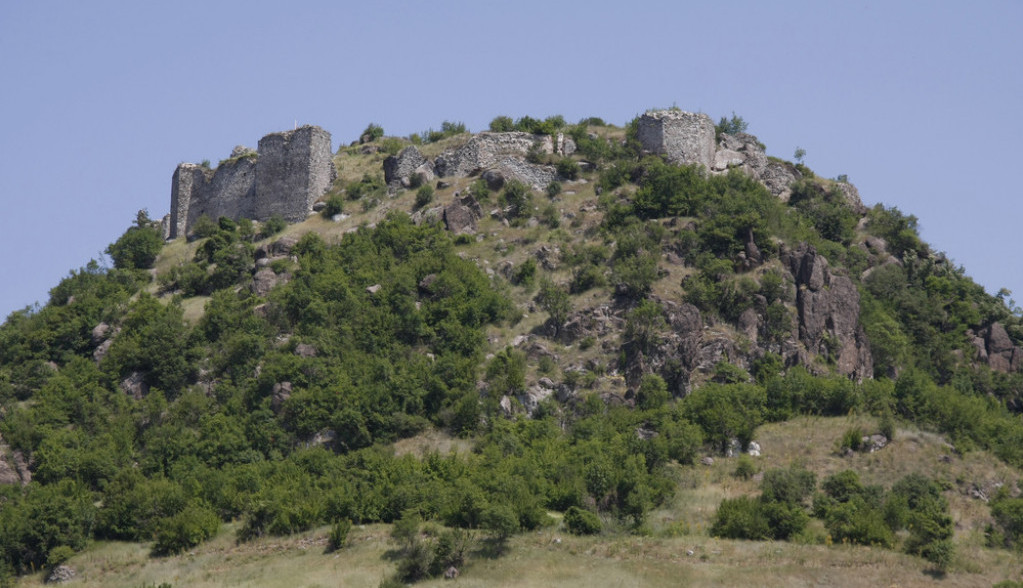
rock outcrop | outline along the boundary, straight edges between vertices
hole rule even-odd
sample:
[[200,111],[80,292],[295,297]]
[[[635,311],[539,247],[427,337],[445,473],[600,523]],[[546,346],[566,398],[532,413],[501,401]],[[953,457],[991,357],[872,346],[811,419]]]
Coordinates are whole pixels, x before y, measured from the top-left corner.
[[257,151],[236,147],[231,157],[213,170],[205,166],[188,163],[179,164],[172,177],[171,211],[167,237],[174,238],[185,235],[200,216],[206,215],[213,219],[223,216],[233,219],[247,218],[263,221],[276,214],[290,222],[304,220],[311,210],[313,203],[327,191],[336,177],[332,156],[330,133],[318,127],[304,126],[294,130],[270,134],[260,139]]
[[471,195],[459,198],[457,196],[452,203],[443,209],[443,219],[448,230],[454,234],[475,234],[477,230],[477,223],[482,217],[482,210],[479,204]]
[[1023,370],[1023,348],[1014,344],[1002,324],[995,322],[973,335],[973,344],[977,351],[977,359],[986,364],[993,370],[1001,372],[1014,372]]
[[2,437],[0,437],[0,485],[8,485],[19,484],[23,486],[27,485],[31,480],[31,474],[26,461],[21,451],[11,451],[9,446],[4,442]]
[[825,258],[817,253],[814,248],[804,244],[795,250],[784,252],[782,257],[793,277],[797,288],[796,303],[799,320],[799,339],[809,352],[822,356],[834,362],[837,372],[860,380],[873,376],[873,365],[868,342],[864,331],[859,321],[859,293],[853,281],[846,276],[831,273]]

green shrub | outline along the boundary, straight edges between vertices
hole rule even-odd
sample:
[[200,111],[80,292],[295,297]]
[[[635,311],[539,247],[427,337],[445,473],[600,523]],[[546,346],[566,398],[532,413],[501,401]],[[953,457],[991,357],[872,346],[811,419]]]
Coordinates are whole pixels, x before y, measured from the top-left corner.
[[816,478],[814,474],[804,468],[794,465],[788,468],[776,468],[766,471],[761,483],[762,499],[766,502],[783,502],[796,505],[802,504],[816,487]]
[[490,190],[486,181],[481,178],[477,178],[470,186],[468,191],[471,196],[479,202],[485,202],[489,200],[490,196]]
[[747,496],[741,496],[733,499],[725,499],[720,503],[710,530],[711,536],[733,539],[740,539],[761,540],[769,538],[771,534],[770,526],[758,500]]
[[747,454],[741,454],[738,458],[733,475],[738,478],[745,480],[749,479],[756,474],[756,466],[751,456]]
[[435,191],[432,185],[427,184],[420,186],[416,193],[415,204],[416,209],[422,208],[432,202],[434,197]]
[[553,199],[554,198],[561,194],[563,188],[561,183],[557,181],[551,181],[547,186],[545,190],[548,197]]
[[107,247],[106,252],[112,258],[115,268],[122,269],[148,269],[152,267],[163,246],[163,239],[159,229],[147,225],[130,227],[118,240]]
[[557,229],[560,225],[560,213],[553,203],[549,203],[541,209],[539,216],[540,222],[552,229]]
[[170,555],[182,552],[214,536],[219,529],[220,519],[212,510],[205,506],[192,503],[181,512],[158,522],[153,552],[157,555]]
[[66,545],[59,545],[59,546],[52,548],[47,555],[47,566],[52,568],[62,564],[74,556],[75,552],[74,549]]
[[386,191],[386,187],[382,174],[377,174],[372,175],[365,173],[361,180],[351,182],[347,184],[345,189],[349,200],[358,200],[367,197],[367,199],[381,195]]
[[718,136],[722,134],[732,134],[745,133],[748,128],[748,124],[741,116],[737,116],[733,110],[731,119],[722,116],[716,127],[716,131]]
[[381,151],[389,155],[397,155],[403,146],[402,140],[394,137],[389,137],[381,140]]
[[350,519],[342,519],[333,523],[329,532],[328,539],[328,551],[336,551],[344,547],[347,543],[348,536],[352,526]]
[[529,287],[533,285],[537,270],[537,264],[534,258],[530,257],[525,260],[512,272],[511,281],[514,284]]
[[577,180],[580,172],[580,165],[575,161],[565,157],[557,162],[556,167],[558,175],[568,180]]
[[594,288],[605,286],[607,282],[604,267],[594,264],[587,264],[576,269],[573,273],[573,277],[569,286],[571,293],[576,294],[582,293]]
[[515,130],[515,124],[512,118],[507,116],[496,116],[489,124],[489,130],[493,132],[510,132]]
[[384,134],[384,129],[380,126],[374,123],[369,123],[369,124],[359,137],[367,139],[367,142],[371,142],[381,138]]
[[532,193],[527,185],[517,180],[511,180],[506,183],[500,198],[500,204],[506,208],[506,213],[509,218],[515,219],[524,216],[528,216],[531,210],[532,197]]
[[570,533],[578,535],[591,535],[600,533],[602,528],[600,520],[596,514],[590,511],[582,509],[573,505],[565,512],[564,519],[565,526]]
[[260,238],[266,238],[281,232],[287,227],[287,223],[280,214],[273,214],[271,217],[262,223],[260,232],[259,234]]
[[344,205],[344,198],[339,194],[331,194],[326,201],[326,205],[323,209],[321,213],[323,217],[328,219],[332,218],[336,215],[342,214]]
[[862,448],[864,432],[860,427],[856,426],[846,430],[839,441],[839,450],[842,451],[848,450],[853,451],[858,451]]
[[637,407],[647,410],[660,408],[670,400],[671,396],[668,391],[667,386],[663,378],[656,374],[648,374],[643,376],[638,390],[636,394],[636,403]]
[[890,527],[886,524],[882,511],[878,508],[870,504],[861,496],[855,496],[849,501],[836,504],[827,510],[825,521],[826,526],[834,541],[865,545],[875,545],[885,547],[891,547],[894,543],[894,535]]

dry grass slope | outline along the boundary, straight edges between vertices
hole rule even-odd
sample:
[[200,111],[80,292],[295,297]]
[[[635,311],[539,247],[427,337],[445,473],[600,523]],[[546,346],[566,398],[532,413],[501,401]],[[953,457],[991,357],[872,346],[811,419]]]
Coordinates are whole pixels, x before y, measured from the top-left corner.
[[[714,465],[677,468],[678,490],[674,501],[650,515],[648,536],[611,533],[596,537],[575,537],[556,527],[514,537],[504,558],[471,560],[457,581],[431,580],[419,586],[558,586],[562,587],[679,586],[844,586],[848,587],[911,586],[977,587],[1019,577],[1023,564],[1016,553],[983,547],[983,528],[989,515],[985,502],[971,495],[974,489],[1017,483],[1020,475],[983,451],[959,454],[939,436],[909,428],[899,430],[893,444],[880,452],[840,457],[834,444],[850,426],[872,427],[872,420],[859,417],[827,418],[805,417],[762,427],[757,436],[765,455],[755,460],[758,470],[800,463],[816,472],[819,478],[849,468],[858,470],[865,482],[889,485],[911,471],[925,473],[944,483],[956,525],[956,558],[948,575],[936,577],[925,560],[885,549],[825,544],[825,531],[819,523],[813,523],[806,543],[719,540],[709,536],[708,529],[721,498],[756,493],[757,481],[734,478],[736,459],[716,458]],[[167,582],[174,586],[303,587],[373,587],[393,572],[387,524],[352,528],[349,546],[336,553],[325,554],[327,527],[286,538],[268,538],[238,545],[233,541],[237,523],[227,526],[216,539],[178,557],[150,558],[146,544],[98,543],[69,562],[80,574],[74,585],[84,587],[136,587]],[[432,433],[404,441],[397,451],[419,455],[432,451],[466,451],[466,442]],[[42,574],[23,579],[21,586],[42,585]]]

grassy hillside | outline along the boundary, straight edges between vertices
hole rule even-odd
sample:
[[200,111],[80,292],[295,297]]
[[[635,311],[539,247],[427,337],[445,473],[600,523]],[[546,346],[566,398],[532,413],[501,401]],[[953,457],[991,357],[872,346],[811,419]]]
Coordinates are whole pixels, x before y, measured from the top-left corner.
[[[593,118],[577,125],[525,119],[494,121],[500,129],[567,133],[580,149],[569,156],[530,151],[519,163],[556,169],[558,180],[541,191],[509,178],[498,188],[475,176],[447,178],[407,189],[383,181],[384,158],[414,143],[431,158],[470,139],[453,123],[423,137],[382,137],[337,151],[338,181],[324,198],[326,211],[297,224],[202,218],[190,238],[162,244],[145,213],[110,247],[113,268],[91,263],[56,285],[45,308],[11,314],[0,334],[0,583],[40,584],[44,568],[73,567],[80,585],[433,585],[454,565],[464,585],[877,585],[989,585],[1019,577],[1023,511],[1018,469],[1023,466],[1023,375],[1014,354],[1023,353],[1022,317],[919,239],[913,216],[883,206],[863,207],[845,178],[819,179],[805,165],[769,160],[792,180],[786,201],[742,168],[718,172],[667,163],[638,149],[632,125],[620,129]],[[444,208],[476,204],[483,213],[467,235],[448,231]],[[724,139],[757,150],[756,137]]]
[[[748,585],[753,586],[789,586],[827,584],[856,587],[881,585],[914,586],[987,586],[1018,576],[1022,564],[1015,553],[984,548],[984,531],[988,516],[985,502],[971,495],[975,486],[1016,485],[1020,474],[982,451],[959,456],[940,435],[900,428],[894,442],[880,452],[843,457],[834,450],[840,433],[851,426],[869,424],[859,417],[816,418],[806,417],[762,427],[757,435],[765,454],[754,461],[760,470],[801,462],[822,477],[852,467],[872,482],[884,483],[914,472],[932,474],[945,485],[955,523],[958,554],[948,574],[936,574],[925,560],[885,549],[847,545],[826,545],[824,528],[813,529],[819,542],[758,542],[715,539],[708,534],[712,516],[721,499],[756,492],[756,480],[740,480],[733,475],[738,458],[716,458],[714,465],[678,470],[679,491],[671,502],[651,513],[649,529],[641,536],[613,532],[595,537],[576,537],[558,526],[512,538],[503,557],[482,556],[473,558],[454,585],[517,586],[622,586],[677,586],[680,581],[692,586]],[[69,561],[81,575],[75,585],[136,587],[166,582],[176,586],[375,586],[393,573],[396,544],[390,537],[390,525],[364,525],[353,528],[347,546],[336,552],[328,552],[328,529],[323,527],[284,538],[266,538],[240,543],[234,541],[237,524],[226,526],[217,537],[181,555],[152,559],[147,544],[100,542]],[[449,445],[454,441],[430,435],[403,443],[428,448]],[[42,584],[41,573],[22,581],[27,586]],[[440,578],[419,585],[452,585]]]

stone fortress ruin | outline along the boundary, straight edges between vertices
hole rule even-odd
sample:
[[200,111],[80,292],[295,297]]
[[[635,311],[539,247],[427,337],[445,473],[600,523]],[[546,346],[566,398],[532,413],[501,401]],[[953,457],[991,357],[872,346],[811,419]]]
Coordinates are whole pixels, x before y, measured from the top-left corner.
[[[265,220],[276,214],[289,222],[301,222],[313,211],[313,205],[327,193],[337,176],[332,157],[330,133],[317,126],[303,126],[291,131],[272,133],[259,140],[257,151],[239,146],[215,169],[192,163],[179,164],[173,175],[170,212],[163,235],[170,240],[186,234],[200,217]],[[427,181],[443,177],[481,176],[489,180],[517,179],[540,191],[559,178],[555,165],[530,162],[530,154],[569,156],[577,149],[572,139],[560,133],[554,136],[514,132],[482,132],[468,136],[465,142],[429,160],[413,144],[382,162],[385,181],[393,190],[410,187],[412,176]],[[714,124],[707,114],[670,109],[649,111],[637,119],[637,139],[645,152],[663,156],[669,163],[702,165],[710,173],[724,173],[736,167],[764,184],[775,196],[787,201],[791,184],[802,176],[792,164],[767,157],[763,146],[754,136],[742,133],[717,137]],[[863,209],[854,186],[842,182],[839,186],[852,206]]]
[[259,140],[257,151],[237,146],[230,157],[213,170],[206,166],[190,163],[181,163],[173,173],[170,217],[165,230],[165,237],[172,239],[186,234],[203,214],[214,220],[222,216],[234,219],[247,218],[264,221],[277,214],[289,222],[299,222],[306,218],[315,202],[327,192],[336,177],[332,156],[330,134],[318,126],[303,126],[294,130],[269,134]]

